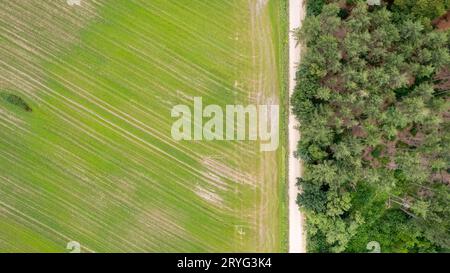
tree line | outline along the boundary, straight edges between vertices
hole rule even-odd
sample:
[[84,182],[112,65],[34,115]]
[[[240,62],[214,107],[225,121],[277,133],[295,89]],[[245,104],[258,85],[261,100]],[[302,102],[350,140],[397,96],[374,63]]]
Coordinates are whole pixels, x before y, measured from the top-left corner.
[[[378,241],[384,252],[445,252],[450,250],[450,161],[449,107],[450,41],[449,31],[436,29],[431,22],[450,7],[447,0],[433,1],[433,5],[425,5],[427,0],[405,0],[385,1],[379,6],[370,6],[364,1],[337,1],[309,0],[307,8],[308,16],[296,34],[304,52],[297,74],[297,86],[291,101],[294,112],[300,123],[301,138],[296,154],[304,163],[304,175],[297,181],[301,190],[297,202],[306,216],[308,250],[312,252],[364,252],[369,241]],[[418,10],[415,5],[424,5]]]

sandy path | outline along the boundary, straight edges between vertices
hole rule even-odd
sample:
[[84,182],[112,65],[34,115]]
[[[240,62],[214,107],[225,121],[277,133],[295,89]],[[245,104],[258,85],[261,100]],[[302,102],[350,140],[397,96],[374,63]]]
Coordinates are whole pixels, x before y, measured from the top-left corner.
[[[298,191],[296,184],[296,180],[301,174],[301,165],[298,159],[294,157],[293,153],[296,149],[300,136],[299,131],[295,128],[298,126],[298,122],[289,108],[289,175],[288,173],[289,186],[289,253],[302,253],[306,252],[305,237],[304,235],[303,224],[304,219],[298,208],[296,202]],[[292,95],[295,87],[295,76],[298,62],[300,61],[300,48],[295,46],[297,42],[291,33],[290,34],[289,43],[289,94]],[[303,0],[289,0],[289,27],[291,31],[296,28],[300,27],[305,14],[304,5]]]

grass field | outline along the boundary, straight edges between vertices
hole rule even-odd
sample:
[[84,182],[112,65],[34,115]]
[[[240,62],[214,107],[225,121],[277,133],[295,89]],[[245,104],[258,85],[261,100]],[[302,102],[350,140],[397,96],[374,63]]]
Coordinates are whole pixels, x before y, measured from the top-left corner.
[[259,153],[259,144],[254,142],[220,141],[176,142],[169,136],[174,119],[170,116],[171,107],[180,103],[191,105],[193,96],[202,96],[204,104],[254,104],[271,102],[286,106],[285,73],[287,32],[286,0],[81,0],[82,6],[68,6],[65,0],[50,1],[30,0],[13,1],[0,0],[0,92],[19,95],[33,110],[29,112],[0,99],[0,252],[25,251],[67,252],[66,244],[73,240],[80,243],[83,252],[121,252],[125,251],[198,252],[287,251],[287,242],[284,129],[282,124],[280,147],[276,152]]

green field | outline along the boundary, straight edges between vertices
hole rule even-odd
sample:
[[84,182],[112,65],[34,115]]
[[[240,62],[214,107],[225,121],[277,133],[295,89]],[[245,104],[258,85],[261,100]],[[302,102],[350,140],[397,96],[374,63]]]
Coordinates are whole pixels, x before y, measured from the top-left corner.
[[179,103],[191,105],[194,96],[202,96],[204,104],[231,104],[286,103],[285,73],[287,32],[286,0],[81,0],[82,6],[68,6],[65,0],[50,1],[30,0],[0,0],[0,93],[18,95],[33,111],[25,111],[20,107],[0,98],[0,252],[68,252],[65,245],[72,240],[80,242],[83,252],[142,252],[147,251],[170,252],[241,252],[286,252],[286,220],[284,126],[282,121],[279,150],[261,154],[258,143],[231,141],[174,141],[170,135],[173,119],[170,114],[171,108]]

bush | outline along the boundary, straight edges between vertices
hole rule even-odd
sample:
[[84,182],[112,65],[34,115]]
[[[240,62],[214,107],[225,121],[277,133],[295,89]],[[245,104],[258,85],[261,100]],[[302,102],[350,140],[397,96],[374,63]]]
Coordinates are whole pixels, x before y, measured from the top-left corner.
[[320,14],[324,5],[326,4],[325,1],[326,0],[307,0],[307,16],[316,16]]
[[20,97],[14,94],[8,93],[0,93],[0,97],[5,101],[22,109],[28,112],[32,112],[32,108]]
[[297,201],[298,205],[308,210],[313,211],[317,213],[321,213],[325,212],[326,208],[327,198],[326,190],[322,187],[315,184],[309,183],[303,183],[300,178],[298,184],[302,189],[302,194],[298,196]]

